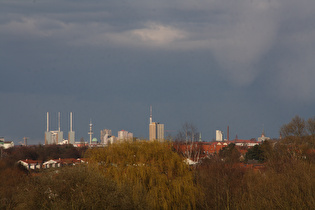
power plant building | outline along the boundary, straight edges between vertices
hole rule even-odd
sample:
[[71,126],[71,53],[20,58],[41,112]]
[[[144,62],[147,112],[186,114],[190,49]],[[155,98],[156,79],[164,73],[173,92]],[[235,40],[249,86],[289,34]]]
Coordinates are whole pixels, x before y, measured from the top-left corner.
[[[52,144],[59,144],[63,143],[64,139],[63,138],[63,131],[61,131],[60,124],[60,111],[58,114],[58,130],[50,130],[49,121],[49,112],[47,112],[47,128],[45,134],[45,145]],[[68,134],[68,143],[74,144],[75,140],[75,133],[72,129],[72,111],[70,114],[70,130]]]

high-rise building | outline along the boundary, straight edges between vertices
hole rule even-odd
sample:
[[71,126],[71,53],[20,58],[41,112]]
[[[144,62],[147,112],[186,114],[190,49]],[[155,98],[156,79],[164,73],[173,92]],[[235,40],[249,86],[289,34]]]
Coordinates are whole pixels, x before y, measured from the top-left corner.
[[156,140],[157,132],[157,126],[155,122],[153,122],[149,124],[149,140],[151,141]]
[[105,134],[103,138],[103,140],[102,144],[107,145],[115,143],[116,139],[116,137],[111,135]]
[[223,141],[223,132],[219,130],[216,130],[216,141]]
[[149,133],[149,140],[152,141],[156,140],[163,141],[164,139],[164,124],[161,124],[156,122],[152,122],[152,106],[150,106],[150,116]]
[[[100,139],[101,143],[106,144],[107,144],[107,141],[108,137],[112,136],[112,131],[109,129],[104,129],[100,131]],[[106,139],[105,137],[106,134]]]
[[157,123],[157,134],[156,139],[159,140],[164,140],[164,124]]
[[117,137],[119,141],[128,140],[133,140],[133,133],[123,130],[119,131],[118,132],[118,137]]

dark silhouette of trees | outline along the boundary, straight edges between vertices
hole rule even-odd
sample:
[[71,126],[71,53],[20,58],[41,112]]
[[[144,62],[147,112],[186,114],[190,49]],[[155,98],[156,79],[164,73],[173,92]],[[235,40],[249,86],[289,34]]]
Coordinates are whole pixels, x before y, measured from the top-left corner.
[[311,118],[310,117],[307,121],[307,129],[310,135],[315,136],[315,117]]
[[248,150],[245,156],[245,161],[252,160],[256,160],[261,163],[266,161],[270,156],[272,152],[273,149],[271,145],[270,141],[266,140],[261,144],[260,145],[256,145]]
[[136,209],[132,196],[131,188],[122,185],[118,186],[114,181],[106,178],[99,173],[84,166],[78,166],[74,167],[66,167],[59,169],[57,174],[52,171],[45,171],[40,176],[27,178],[20,186],[20,190],[15,195],[15,208],[18,209],[94,209]]
[[0,175],[1,179],[0,188],[0,209],[12,209],[15,207],[16,203],[15,198],[16,192],[20,190],[19,187],[21,183],[23,183],[26,178],[27,173],[28,174],[27,170],[23,167],[20,167],[16,164],[8,160],[2,159],[0,161]]
[[239,162],[239,161],[241,154],[236,147],[234,143],[230,143],[229,145],[223,148],[219,151],[219,157],[222,159],[227,163],[234,163]]
[[246,173],[245,169],[236,164],[228,164],[224,161],[222,161],[220,157],[217,156],[210,159],[205,159],[202,164],[197,167],[196,171],[197,181],[200,185],[205,193],[205,201],[200,208],[205,209],[238,209],[237,207],[246,188],[245,177]]
[[70,145],[48,145],[42,146],[44,145],[24,146],[10,148],[5,151],[6,155],[6,159],[10,160],[14,162],[25,159],[46,161],[50,159],[67,158],[79,158],[83,157],[85,152],[87,149],[87,147],[77,148],[72,145],[68,144]]

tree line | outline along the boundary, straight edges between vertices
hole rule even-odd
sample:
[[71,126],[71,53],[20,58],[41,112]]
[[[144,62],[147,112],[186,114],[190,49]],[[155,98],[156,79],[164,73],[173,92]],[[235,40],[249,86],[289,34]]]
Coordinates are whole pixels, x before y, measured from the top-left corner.
[[[171,142],[148,142],[144,141],[129,143],[113,144],[105,148],[88,149],[84,155],[90,159],[89,164],[76,167],[66,167],[56,170],[46,170],[36,175],[27,174],[17,165],[11,167],[4,161],[0,160],[0,174],[3,179],[0,186],[0,209],[7,209],[269,209],[312,209],[315,205],[315,176],[314,135],[309,132],[300,135],[292,132],[276,141],[266,141],[262,144],[249,150],[243,163],[241,165],[235,145],[231,144],[220,151],[219,155],[204,159],[195,167],[190,167],[183,161],[185,157],[174,150]],[[264,167],[260,170],[253,170],[246,167],[246,160],[257,159]],[[292,123],[297,121],[293,120],[283,126],[280,130],[292,127]]]

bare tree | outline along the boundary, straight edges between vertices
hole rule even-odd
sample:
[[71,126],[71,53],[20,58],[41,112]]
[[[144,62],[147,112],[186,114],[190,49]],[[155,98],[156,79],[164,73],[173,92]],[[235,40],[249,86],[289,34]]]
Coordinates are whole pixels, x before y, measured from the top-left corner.
[[307,134],[306,127],[306,125],[305,120],[300,117],[296,115],[288,124],[285,124],[281,127],[280,132],[281,136],[284,137],[291,136],[295,136],[299,137],[303,136]]
[[183,124],[181,129],[178,132],[176,136],[175,141],[178,144],[185,145],[185,151],[183,151],[185,156],[189,159],[193,161],[198,162],[200,154],[200,143],[198,143],[199,134],[198,129],[191,123],[187,123],[187,122]]
[[315,117],[311,118],[309,118],[307,122],[307,129],[309,133],[309,134],[314,136],[315,134]]
[[199,135],[198,129],[191,123],[187,123],[187,122],[183,124],[181,129],[178,132],[175,139],[176,141],[185,142],[187,144],[196,141],[198,139]]

